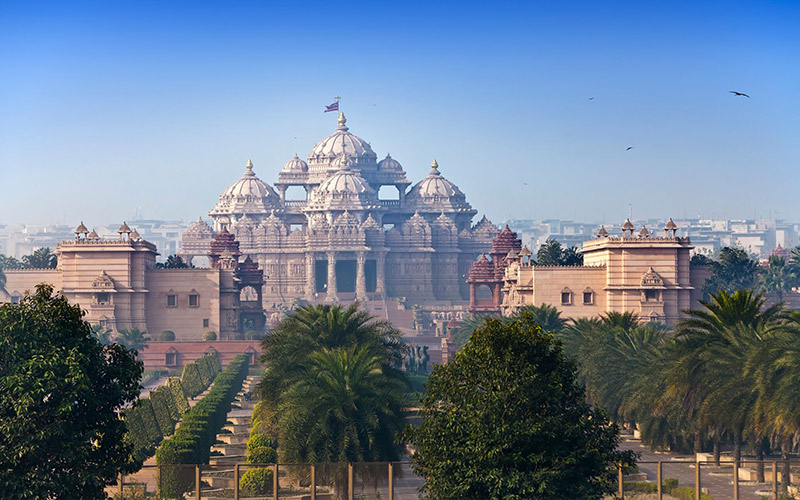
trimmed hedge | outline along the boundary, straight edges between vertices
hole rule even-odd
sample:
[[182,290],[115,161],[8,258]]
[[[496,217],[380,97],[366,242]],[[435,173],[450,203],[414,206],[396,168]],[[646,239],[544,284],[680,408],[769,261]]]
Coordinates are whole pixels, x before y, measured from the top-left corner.
[[217,434],[225,423],[229,411],[236,395],[240,390],[248,372],[247,356],[238,354],[223,372],[217,375],[211,390],[192,408],[184,415],[180,426],[173,436],[162,444],[156,453],[156,462],[160,469],[160,492],[169,496],[178,496],[192,486],[192,469],[181,465],[208,463],[211,447],[214,443]]
[[273,471],[269,468],[254,468],[246,470],[240,480],[240,489],[242,493],[247,496],[259,496],[272,493],[273,481]]
[[275,446],[272,440],[268,435],[264,434],[254,434],[249,437],[247,444],[247,454],[251,453],[255,448],[263,447],[267,447],[274,448]]
[[623,491],[629,491],[643,493],[657,493],[657,484],[648,482],[633,482],[625,481],[623,484]]
[[193,398],[200,394],[209,386],[220,371],[220,362],[218,356],[214,353],[209,353],[191,363],[189,363],[184,366],[181,378],[181,382],[185,393],[188,398]]
[[188,411],[189,411],[190,407],[187,400],[179,378],[177,377],[170,377],[167,381],[165,385],[170,388],[173,394],[173,400],[175,401],[179,417]]
[[[678,498],[682,500],[694,500],[696,497],[696,492],[695,488],[686,486],[680,486],[671,491],[671,495]],[[701,493],[701,500],[714,500],[709,495],[705,493]]]
[[152,391],[149,398],[142,398],[125,411],[124,418],[127,428],[128,439],[133,443],[135,457],[139,460],[144,460],[155,452],[155,446],[159,444],[165,436],[172,434],[176,423],[182,414],[189,410],[189,406],[178,379],[169,379],[167,384],[159,387]]
[[259,446],[248,450],[246,461],[250,464],[269,464],[277,462],[277,453],[273,448],[266,446]]

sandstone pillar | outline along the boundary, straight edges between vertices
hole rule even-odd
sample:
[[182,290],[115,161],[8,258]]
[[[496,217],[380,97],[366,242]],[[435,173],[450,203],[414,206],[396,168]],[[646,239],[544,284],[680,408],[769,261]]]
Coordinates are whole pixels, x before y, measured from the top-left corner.
[[384,296],[386,292],[385,285],[385,264],[386,252],[377,252],[376,269],[376,292],[382,296]]
[[305,295],[307,300],[313,300],[316,289],[315,266],[315,255],[312,251],[305,254],[306,276]]
[[366,301],[367,297],[365,273],[365,268],[366,256],[365,252],[357,252],[356,288],[357,299]]
[[336,253],[331,251],[327,252],[326,253],[328,261],[327,298],[327,302],[333,302],[338,300],[337,293],[336,270],[335,272],[336,258]]

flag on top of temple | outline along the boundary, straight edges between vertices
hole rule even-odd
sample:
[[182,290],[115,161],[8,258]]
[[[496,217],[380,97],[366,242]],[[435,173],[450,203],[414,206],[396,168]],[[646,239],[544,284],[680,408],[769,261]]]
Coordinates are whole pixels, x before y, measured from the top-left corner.
[[330,105],[326,105],[325,108],[326,108],[324,112],[338,111],[339,109],[339,102],[337,101]]

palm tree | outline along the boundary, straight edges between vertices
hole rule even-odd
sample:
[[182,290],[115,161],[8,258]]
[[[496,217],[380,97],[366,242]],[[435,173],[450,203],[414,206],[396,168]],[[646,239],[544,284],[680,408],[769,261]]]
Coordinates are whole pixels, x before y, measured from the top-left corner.
[[97,336],[98,340],[104,345],[107,345],[113,343],[113,339],[112,338],[113,334],[112,330],[106,327],[99,324],[94,324],[96,325],[92,325],[92,333]]
[[[735,460],[740,460],[742,439],[750,437],[758,455],[763,458],[762,442],[766,431],[756,412],[758,395],[753,379],[745,370],[747,361],[757,347],[781,328],[786,317],[779,304],[766,308],[763,295],[754,295],[750,290],[741,290],[731,293],[720,290],[707,301],[700,302],[707,309],[687,311],[689,317],[678,324],[676,346],[678,355],[666,379],[673,393],[683,394],[682,411],[695,417],[701,426],[714,425],[718,429],[733,436]],[[763,464],[759,465],[759,480],[763,480]]]
[[7,282],[7,280],[2,267],[0,267],[0,294],[1,292],[3,296],[9,295],[5,286]]
[[470,318],[464,319],[460,321],[458,327],[453,329],[452,333],[455,345],[457,351],[464,347],[472,334],[476,329],[482,325],[487,318],[492,317],[492,315],[484,314],[473,314]]
[[[368,345],[359,347],[351,346],[317,350],[308,356],[307,370],[296,377],[283,393],[277,406],[280,460],[286,463],[332,463],[397,461],[402,453],[398,438],[405,424],[403,409],[408,403],[405,394],[408,387],[404,376],[388,367],[383,356],[374,354]],[[323,474],[331,476],[338,498],[344,495],[347,478],[344,468],[335,468],[330,471],[322,470]],[[375,479],[368,474],[361,479]],[[365,468],[358,468],[358,472],[365,472]]]
[[774,256],[770,256],[767,267],[764,270],[760,280],[760,290],[766,293],[774,293],[778,296],[778,300],[782,301],[784,292],[791,291],[793,287],[797,286],[800,281],[800,274],[796,265],[782,257]]
[[571,246],[563,251],[561,258],[561,265],[568,266],[583,266],[583,256],[578,250],[575,246]]
[[121,344],[131,349],[138,351],[143,349],[151,339],[147,336],[146,332],[141,331],[137,328],[118,330],[116,339],[120,345]]
[[600,317],[602,323],[609,328],[620,328],[625,331],[629,331],[638,326],[639,324],[639,317],[633,311],[626,311],[621,313],[612,311],[612,312],[603,313]]
[[45,247],[37,249],[30,255],[26,255],[22,257],[22,261],[25,267],[30,268],[56,268],[57,264],[57,256],[53,254],[50,248]]
[[298,377],[308,370],[308,356],[317,351],[342,347],[366,347],[371,354],[381,356],[387,366],[398,370],[401,366],[405,348],[401,333],[386,321],[376,320],[356,304],[346,307],[329,305],[308,305],[294,309],[272,332],[265,336],[261,343],[262,349],[261,363],[265,365],[265,373],[259,385],[259,394],[273,406],[278,404],[281,394],[291,386]]
[[539,306],[531,305],[521,308],[518,313],[527,312],[531,314],[535,322],[541,326],[543,330],[556,334],[561,333],[569,321],[565,318],[561,318],[561,312],[555,307],[544,303]]
[[545,243],[541,245],[537,252],[536,261],[536,265],[543,266],[551,266],[562,265],[563,255],[563,249],[561,244],[556,240],[552,238],[548,238]]

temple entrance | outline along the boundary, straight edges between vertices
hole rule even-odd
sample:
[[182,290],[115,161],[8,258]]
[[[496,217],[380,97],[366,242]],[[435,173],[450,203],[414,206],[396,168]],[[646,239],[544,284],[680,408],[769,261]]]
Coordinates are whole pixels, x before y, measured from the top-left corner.
[[327,280],[328,276],[327,274],[328,260],[315,260],[315,292],[320,293],[327,293]]
[[351,293],[355,292],[356,286],[356,275],[357,265],[355,260],[337,260],[335,265],[337,292],[347,293]]
[[367,260],[365,263],[365,279],[366,291],[370,293],[377,291],[377,262],[374,260]]

